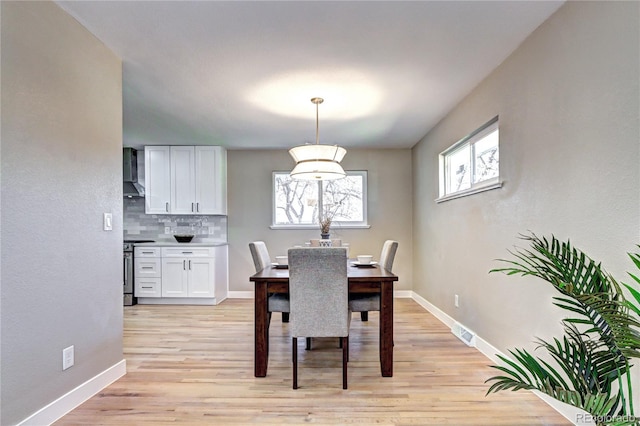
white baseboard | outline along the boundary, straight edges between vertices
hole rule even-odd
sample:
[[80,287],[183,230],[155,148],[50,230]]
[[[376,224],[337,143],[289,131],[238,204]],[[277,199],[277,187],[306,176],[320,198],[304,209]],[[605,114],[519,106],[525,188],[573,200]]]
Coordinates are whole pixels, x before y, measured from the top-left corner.
[[254,296],[255,292],[253,291],[229,291],[228,294],[228,298],[231,299],[237,298],[242,299],[254,299]]
[[[568,420],[575,424],[586,425],[590,425],[595,424],[588,421],[577,423],[577,419],[584,419],[584,411],[572,406],[565,404],[539,392],[534,391],[533,393],[549,405]],[[428,311],[449,328],[452,327],[456,320],[419,295],[412,291],[411,298]],[[498,355],[511,359],[481,337],[476,334],[475,348],[495,364],[500,364],[501,362]]]
[[217,305],[216,298],[172,298],[168,297],[160,298],[144,298],[138,297],[137,303],[143,305],[143,304],[152,305]]
[[36,426],[49,425],[56,421],[68,413],[126,374],[126,360],[123,360],[90,379],[33,414],[18,424],[21,426]]

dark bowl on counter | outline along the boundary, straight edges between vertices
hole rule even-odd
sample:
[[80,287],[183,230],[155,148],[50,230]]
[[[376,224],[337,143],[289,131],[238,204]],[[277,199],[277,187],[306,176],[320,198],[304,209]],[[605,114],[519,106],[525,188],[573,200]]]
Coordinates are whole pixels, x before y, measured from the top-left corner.
[[183,243],[187,243],[191,241],[194,237],[194,235],[177,235],[177,234],[173,236],[175,238],[177,242]]

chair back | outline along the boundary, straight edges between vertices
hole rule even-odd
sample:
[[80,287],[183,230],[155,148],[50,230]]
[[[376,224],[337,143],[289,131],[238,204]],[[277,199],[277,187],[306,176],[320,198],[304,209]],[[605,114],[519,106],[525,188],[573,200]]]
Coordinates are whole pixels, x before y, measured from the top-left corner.
[[398,246],[398,242],[393,240],[387,240],[383,245],[382,251],[380,257],[380,267],[390,272],[392,272],[393,265],[395,256]]
[[348,307],[348,288],[346,248],[335,248],[292,248],[288,250],[289,268],[290,320],[290,330],[292,337],[347,337],[349,331],[350,313]]
[[255,241],[250,243],[249,242],[249,246],[253,260],[256,272],[259,272],[272,263],[265,243],[262,241]]

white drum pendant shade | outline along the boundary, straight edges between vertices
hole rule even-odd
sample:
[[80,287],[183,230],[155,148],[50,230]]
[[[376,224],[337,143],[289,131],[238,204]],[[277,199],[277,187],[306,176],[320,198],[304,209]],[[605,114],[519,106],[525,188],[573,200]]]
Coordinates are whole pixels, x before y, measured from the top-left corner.
[[318,143],[319,139],[318,124],[318,104],[324,101],[320,98],[314,98],[310,100],[316,104],[316,144],[310,144],[298,146],[289,150],[290,154],[296,163],[296,165],[289,175],[294,179],[305,180],[329,180],[340,179],[347,176],[339,162],[345,157],[346,150],[336,145],[322,145]]

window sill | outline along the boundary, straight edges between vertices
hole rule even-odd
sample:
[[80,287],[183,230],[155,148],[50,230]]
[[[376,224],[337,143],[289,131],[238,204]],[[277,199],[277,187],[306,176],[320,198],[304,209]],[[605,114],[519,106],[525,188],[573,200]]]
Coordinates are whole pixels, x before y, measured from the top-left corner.
[[466,190],[458,192],[441,197],[434,200],[436,203],[440,203],[451,200],[459,198],[464,197],[478,193],[495,189],[502,187],[503,181],[496,181],[498,182],[489,183]]
[[[319,225],[271,225],[269,229],[276,230],[308,230],[312,229],[315,230],[319,230]],[[332,226],[332,232],[335,227],[335,230],[352,229],[369,229],[371,226],[367,224],[363,224],[343,225],[337,224]]]

